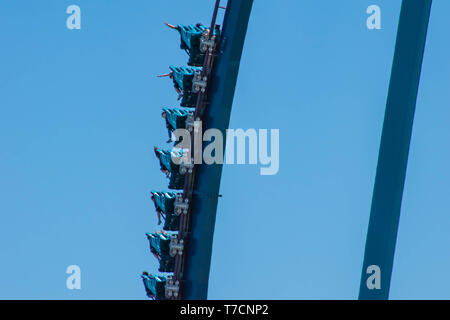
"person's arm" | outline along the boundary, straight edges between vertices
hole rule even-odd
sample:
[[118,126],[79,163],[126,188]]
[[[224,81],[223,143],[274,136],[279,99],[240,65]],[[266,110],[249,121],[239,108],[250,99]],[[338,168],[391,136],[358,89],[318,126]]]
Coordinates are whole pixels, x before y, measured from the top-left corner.
[[175,30],[179,30],[179,26],[177,26],[170,24],[166,22],[163,23],[170,28]]

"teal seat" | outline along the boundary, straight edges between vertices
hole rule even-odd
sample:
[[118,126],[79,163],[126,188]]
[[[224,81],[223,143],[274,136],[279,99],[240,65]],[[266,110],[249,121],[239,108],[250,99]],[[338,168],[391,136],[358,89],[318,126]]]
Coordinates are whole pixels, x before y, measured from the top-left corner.
[[165,118],[166,124],[169,134],[169,138],[171,138],[172,132],[177,129],[185,129],[186,127],[186,123],[189,116],[189,115],[193,115],[193,112],[189,110],[180,108],[165,108],[164,107],[163,112]]
[[200,44],[202,36],[204,32],[207,28],[200,24],[195,25],[179,25],[178,30],[180,34],[181,39],[181,43],[180,47],[188,53],[189,57],[188,66],[202,66],[204,61],[205,54],[201,52],[200,48]]
[[193,24],[189,25],[178,25],[178,30],[180,34],[181,38],[181,49],[187,50],[191,50],[196,47],[199,47],[201,37],[207,28],[201,24],[191,25]]
[[197,102],[198,93],[193,92],[193,82],[194,76],[196,71],[201,71],[201,68],[197,67],[169,66],[172,73],[172,76],[175,87],[183,92],[182,99],[180,105],[183,107],[195,107]]
[[188,91],[192,90],[192,86],[194,77],[196,71],[201,71],[202,68],[194,67],[175,66],[171,66],[168,68],[172,71],[173,77],[174,82],[178,85],[179,88],[185,91]]
[[171,236],[166,233],[163,232],[159,233],[145,233],[150,243],[150,249],[151,251],[159,261],[160,265],[159,270],[161,272],[173,272],[174,270],[175,259],[170,254],[170,248]]
[[155,153],[160,162],[160,167],[162,171],[166,173],[169,179],[169,184],[168,188],[171,189],[181,190],[185,188],[184,187],[185,175],[180,174],[180,165],[176,164],[172,161],[172,157],[177,158],[182,158],[182,151],[172,151],[155,148]]
[[161,276],[153,275],[149,274],[145,271],[141,276],[141,277],[143,281],[147,296],[152,299],[159,300],[166,300],[165,291],[165,287],[167,280],[165,277]]
[[164,223],[163,230],[168,231],[179,231],[180,217],[174,213],[174,206],[176,198],[177,193],[171,192],[161,192],[151,191],[152,196],[151,197],[155,205],[155,210],[162,215],[164,219]]
[[[201,24],[197,24],[195,25],[178,25],[177,28],[180,34],[181,38],[181,43],[180,48],[184,50],[188,53],[189,57],[188,66],[203,66],[204,61],[205,57],[205,53],[201,49],[201,39],[207,28]],[[220,36],[220,27],[216,26],[214,33],[216,37],[216,44]]]

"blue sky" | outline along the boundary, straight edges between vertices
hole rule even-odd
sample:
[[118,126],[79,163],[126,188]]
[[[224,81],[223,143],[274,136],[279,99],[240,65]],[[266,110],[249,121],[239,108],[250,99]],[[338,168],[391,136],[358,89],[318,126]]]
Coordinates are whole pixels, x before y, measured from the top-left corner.
[[[157,265],[148,248],[145,232],[158,230],[153,205],[148,196],[150,190],[168,187],[151,150],[154,145],[166,147],[167,134],[159,109],[178,104],[170,82],[154,77],[168,70],[168,65],[186,63],[186,55],[178,49],[178,36],[162,25],[163,21],[185,24],[210,21],[213,1],[43,0],[39,1],[7,0],[0,1],[0,214],[0,299],[146,299],[139,275],[143,270],[156,271]],[[245,45],[231,119],[230,128],[280,128],[280,172],[274,176],[260,176],[258,166],[237,165],[224,167],[214,243],[209,299],[357,299],[375,171],[401,0],[293,0],[273,1],[255,1]],[[450,1],[434,0],[416,113],[391,290],[392,299],[450,299],[450,221],[449,217],[450,171],[450,108],[450,46],[448,39]],[[382,31],[366,29],[366,8],[375,3],[382,9]],[[82,30],[67,30],[65,9],[75,3],[82,9]],[[66,290],[66,269],[72,263],[81,266],[82,290]]]

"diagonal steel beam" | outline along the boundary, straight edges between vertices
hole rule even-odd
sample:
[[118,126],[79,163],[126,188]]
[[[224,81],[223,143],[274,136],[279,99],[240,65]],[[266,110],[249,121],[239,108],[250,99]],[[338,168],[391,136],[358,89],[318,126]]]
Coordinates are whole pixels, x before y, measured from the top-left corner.
[[[418,90],[429,19],[431,10],[432,0],[403,0],[401,10],[394,57],[384,120],[375,182],[361,278],[359,300],[381,300],[388,299],[396,244],[404,186]],[[373,278],[369,278],[373,271],[368,272],[368,266],[376,266],[380,268],[380,289],[367,285]]]

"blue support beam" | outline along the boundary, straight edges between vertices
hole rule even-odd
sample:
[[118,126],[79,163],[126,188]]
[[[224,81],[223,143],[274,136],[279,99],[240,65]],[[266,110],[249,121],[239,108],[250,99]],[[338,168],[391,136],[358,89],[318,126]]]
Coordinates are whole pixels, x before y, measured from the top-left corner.
[[[192,232],[190,236],[184,273],[184,300],[203,300],[207,299],[214,230],[222,169],[222,164],[216,164],[210,165],[200,164],[197,170],[193,199],[191,217],[191,228]],[[244,42],[251,11],[253,0],[229,0],[224,20],[218,55],[212,75],[209,92],[209,104],[206,109],[203,118],[203,130],[215,128],[221,131],[224,137],[229,124],[232,105]]]
[[[359,297],[360,300],[388,300],[395,250],[407,165],[414,116],[423,58],[432,0],[403,0],[402,4],[393,63],[383,127],[370,217],[365,250]],[[367,282],[371,274],[367,272],[368,266],[379,266],[381,273],[380,289],[368,287]]]

